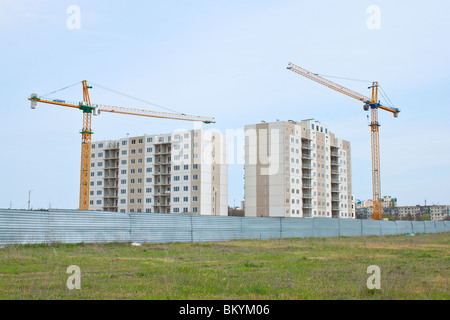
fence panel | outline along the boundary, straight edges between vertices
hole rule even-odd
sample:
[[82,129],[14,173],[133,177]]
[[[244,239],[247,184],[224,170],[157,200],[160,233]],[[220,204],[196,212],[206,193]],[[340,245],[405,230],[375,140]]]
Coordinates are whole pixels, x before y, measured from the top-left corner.
[[425,225],[423,221],[412,221],[412,226],[413,232],[411,233],[425,233]]
[[397,234],[397,230],[396,225],[394,221],[385,221],[381,220],[380,222],[379,220],[380,226],[380,234],[383,235],[395,235]]
[[281,237],[281,218],[252,217],[241,217],[242,221],[242,237],[245,239],[272,239]]
[[361,236],[362,234],[362,223],[360,219],[339,219],[339,228],[340,236],[350,236],[348,237]]
[[313,218],[314,237],[338,237],[339,235],[339,219],[321,218]]
[[64,243],[79,243],[83,242],[88,243],[129,242],[130,242],[130,220],[128,214],[110,212],[68,211],[64,212],[58,211],[48,213],[49,221],[49,236],[52,241]]
[[192,230],[192,218],[190,215],[172,214],[162,214],[135,213],[130,214],[131,224],[131,240],[140,243],[156,243],[179,242],[192,242],[193,237]]
[[0,210],[0,245],[13,244],[32,244],[49,243],[52,241],[49,237],[48,212],[41,212],[21,210]]
[[309,219],[305,218],[305,219],[300,218],[298,219],[282,219],[281,222],[282,234],[282,238],[305,238],[314,236],[313,227],[313,219]]
[[408,234],[413,232],[412,227],[411,221],[395,221],[397,230],[397,234]]
[[362,220],[362,235],[364,236],[368,236],[375,235],[380,236],[381,234],[381,232],[380,221],[374,220]]
[[450,232],[450,221],[444,221],[445,232]]
[[242,217],[215,216],[192,216],[193,236],[193,242],[210,241],[225,241],[238,239],[242,239]]
[[437,233],[440,233],[445,232],[445,226],[444,221],[435,221],[435,228]]
[[426,233],[436,233],[435,222],[433,221],[424,221],[425,234]]

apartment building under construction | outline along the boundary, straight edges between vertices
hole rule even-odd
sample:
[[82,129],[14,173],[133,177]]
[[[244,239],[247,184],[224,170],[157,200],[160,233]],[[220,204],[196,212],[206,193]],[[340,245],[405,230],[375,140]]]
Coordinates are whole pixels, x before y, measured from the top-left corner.
[[351,161],[351,150],[349,142],[338,138],[324,125],[313,119],[298,122],[290,121],[265,122],[245,126],[246,141],[245,146],[245,216],[280,217],[304,217],[355,218],[355,200],[352,194]]
[[228,179],[226,160],[226,143],[223,135],[218,132],[198,129],[192,130],[177,131],[170,134],[150,135],[131,137],[110,141],[100,141],[92,143],[90,191],[90,210],[121,212],[126,213],[140,212],[151,213],[186,213],[208,215],[227,215]]

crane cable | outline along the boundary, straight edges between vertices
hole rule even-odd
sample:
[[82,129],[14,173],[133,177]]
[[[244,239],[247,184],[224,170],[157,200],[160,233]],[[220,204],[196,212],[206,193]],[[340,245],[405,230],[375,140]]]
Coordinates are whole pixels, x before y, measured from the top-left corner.
[[75,83],[71,85],[67,86],[57,90],[41,96],[42,97],[40,98],[45,97],[54,93],[67,89],[76,85],[83,82],[80,82],[82,81]]
[[381,86],[379,86],[381,90],[380,92],[383,97],[391,108],[395,109],[394,105],[390,99]]
[[337,76],[325,75],[315,73],[315,75],[319,76],[324,77],[336,78],[341,79],[353,81],[364,82],[368,83],[372,83],[372,81],[366,80],[357,79],[342,77]]
[[90,83],[100,88],[117,94],[136,100],[147,104],[161,108],[172,112],[184,115],[184,113],[182,113],[173,109],[172,109],[158,105],[148,101],[132,96],[128,94],[123,93],[113,89],[108,88],[98,84],[91,82]]

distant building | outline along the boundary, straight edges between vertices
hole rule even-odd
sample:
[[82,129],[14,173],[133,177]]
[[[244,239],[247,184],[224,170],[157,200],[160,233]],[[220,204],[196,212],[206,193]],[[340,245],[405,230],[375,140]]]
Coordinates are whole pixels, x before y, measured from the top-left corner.
[[[388,215],[397,220],[417,220],[415,221],[424,220],[441,221],[450,219],[450,205],[433,205],[425,206],[417,205],[415,206],[406,206],[384,207],[383,212],[384,215]],[[356,208],[356,217],[363,219],[372,219],[373,215],[373,207],[369,207],[363,208]]]
[[396,207],[397,205],[397,198],[393,198],[390,196],[385,196],[381,199],[382,203],[382,208],[389,208]]

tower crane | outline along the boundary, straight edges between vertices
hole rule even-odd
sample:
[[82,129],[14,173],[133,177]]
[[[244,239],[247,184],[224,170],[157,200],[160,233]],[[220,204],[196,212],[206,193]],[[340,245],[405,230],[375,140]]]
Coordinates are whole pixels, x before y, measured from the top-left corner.
[[336,91],[358,100],[364,103],[363,110],[371,112],[370,126],[371,130],[371,143],[372,165],[372,181],[373,203],[373,220],[381,220],[382,216],[381,193],[380,166],[380,156],[379,135],[378,108],[392,113],[395,118],[397,118],[400,111],[398,108],[383,106],[378,99],[378,90],[379,86],[378,82],[372,82],[372,86],[368,87],[371,89],[372,93],[370,98],[344,87],[307,70],[289,62],[287,69]]
[[31,101],[31,108],[35,109],[38,102],[79,109],[83,112],[83,126],[81,132],[82,136],[81,147],[81,159],[80,182],[79,210],[89,210],[90,167],[91,149],[91,137],[93,133],[91,126],[92,120],[92,115],[98,115],[102,112],[107,112],[123,114],[159,118],[179,120],[202,122],[208,124],[215,122],[213,117],[209,117],[189,115],[182,113],[171,113],[154,111],[142,109],[128,108],[91,103],[88,90],[92,88],[85,80],[82,81],[83,93],[83,101],[78,103],[70,103],[60,99],[55,99],[51,100],[40,97],[34,93],[27,99]]

